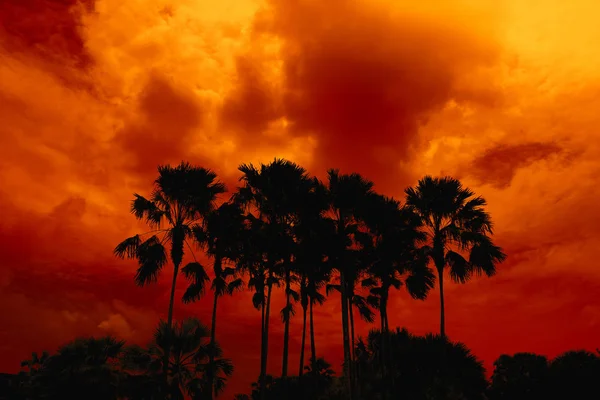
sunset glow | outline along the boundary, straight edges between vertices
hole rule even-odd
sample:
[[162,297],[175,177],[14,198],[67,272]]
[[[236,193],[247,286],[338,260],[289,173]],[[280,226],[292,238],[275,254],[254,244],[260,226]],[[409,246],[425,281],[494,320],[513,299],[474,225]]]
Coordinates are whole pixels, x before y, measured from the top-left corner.
[[[446,290],[447,335],[468,345],[488,367],[501,354],[527,350],[552,356],[571,348],[600,348],[600,270],[596,254],[600,241],[600,62],[598,16],[600,5],[596,0],[511,0],[493,1],[459,0],[394,1],[240,0],[5,0],[0,2],[0,352],[0,371],[15,372],[32,350],[52,349],[76,336],[111,333],[138,344],[147,342],[159,317],[167,315],[169,279],[144,289],[134,286],[135,262],[117,260],[111,252],[118,242],[142,229],[128,212],[133,192],[148,194],[158,165],[186,161],[215,170],[232,191],[237,185],[239,163],[262,163],[279,156],[297,162],[322,179],[328,167],[360,173],[374,181],[378,191],[402,199],[404,189],[426,174],[454,176],[486,198],[495,224],[495,241],[509,256],[494,279],[478,278],[466,285],[449,285]],[[252,307],[250,292],[221,299],[219,341],[237,369],[224,398],[247,389],[259,373],[260,313]],[[391,294],[390,324],[421,333],[437,330],[439,294],[434,290],[426,302],[411,300],[403,291]],[[318,349],[338,370],[342,358],[339,301],[330,301],[316,311]],[[280,371],[283,327],[276,312],[271,325],[269,370]],[[194,315],[210,321],[211,295],[195,304],[175,304],[175,317]],[[291,321],[290,365],[296,365],[300,346],[301,318]],[[273,308],[279,311],[284,299],[275,298]],[[358,330],[363,336],[370,327],[361,322]]]

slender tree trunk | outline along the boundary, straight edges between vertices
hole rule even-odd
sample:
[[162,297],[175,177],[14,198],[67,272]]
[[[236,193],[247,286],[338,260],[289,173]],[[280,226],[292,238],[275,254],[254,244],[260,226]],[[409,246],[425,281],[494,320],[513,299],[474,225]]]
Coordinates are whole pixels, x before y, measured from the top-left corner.
[[288,363],[289,341],[289,329],[291,316],[290,307],[290,296],[289,292],[291,288],[291,274],[288,265],[285,272],[285,282],[286,304],[286,312],[284,315],[285,319],[284,324],[284,338],[283,351],[282,374],[282,378],[287,377]]
[[389,326],[389,322],[387,313],[387,309],[385,315],[385,327],[388,332],[390,331]]
[[445,316],[444,293],[444,285],[443,287],[444,280],[443,267],[441,268],[438,267],[439,286],[440,292],[440,305],[441,309],[440,316],[440,336],[444,339],[446,338],[445,327]]
[[349,326],[349,313],[348,306],[347,287],[343,271],[340,271],[340,279],[341,283],[340,287],[341,291],[342,313],[343,349],[344,347],[344,373],[347,384],[348,396],[349,400],[353,399],[351,364],[350,342],[348,324]]
[[385,347],[387,350],[386,365],[386,369],[388,376],[390,384],[391,392],[390,397],[394,398],[393,390],[395,387],[395,382],[393,362],[393,356],[391,351],[392,347],[391,342],[391,338],[392,334],[389,327],[388,312],[387,314],[388,293],[390,292],[385,292],[385,303],[383,315],[384,323],[384,328],[386,333],[385,340]]
[[391,371],[389,367],[389,363],[390,357],[388,348],[389,340],[389,328],[387,324],[387,293],[382,293],[380,308],[381,332],[380,351],[381,355],[380,359],[382,374],[382,379],[385,384],[383,390],[383,399],[392,398],[392,388],[390,381]]
[[168,378],[169,364],[171,348],[171,336],[173,317],[174,300],[176,287],[176,281],[180,264],[181,263],[174,263],[174,269],[171,289],[167,323],[167,328],[165,338],[165,352],[163,360],[163,377],[165,386],[165,390],[168,386]]
[[302,332],[301,347],[300,358],[299,367],[299,371],[298,375],[301,376],[303,375],[304,361],[305,352],[306,338],[307,316],[307,308],[304,304],[303,307],[303,327]]
[[355,335],[354,314],[353,303],[352,298],[353,300],[353,294],[351,289],[350,291],[350,295],[348,300],[348,304],[350,321],[350,326],[351,348],[351,358],[354,363],[355,357]]
[[261,343],[260,352],[261,356],[260,361],[260,372],[258,384],[258,387],[261,392],[262,397],[262,392],[264,381],[263,367],[264,351],[265,345],[264,340],[265,322],[266,308],[266,304],[264,292],[264,287],[262,294],[263,300],[261,306]]
[[351,361],[350,366],[350,371],[352,378],[353,388],[354,392],[353,393],[355,398],[359,398],[358,383],[358,377],[356,372],[355,355],[355,335],[354,312],[354,307],[353,303],[354,295],[354,288],[349,286],[348,291],[349,294],[348,299],[348,305],[350,324],[350,357]]
[[263,356],[261,360],[261,373],[262,381],[260,384],[260,392],[261,400],[266,400],[266,374],[267,370],[268,350],[268,334],[269,326],[270,306],[272,290],[271,274],[269,274],[269,280],[268,285],[265,316],[264,324],[263,343],[264,344],[263,351]]
[[309,309],[310,319],[310,330],[311,352],[311,367],[312,369],[315,364],[316,366],[316,352],[315,333],[314,329],[313,308],[313,304],[314,302],[312,298],[309,300],[309,304],[310,310]]
[[209,368],[208,370],[210,386],[210,394],[209,399],[211,400],[215,397],[214,386],[214,381],[215,376],[214,365],[215,358],[216,338],[216,331],[217,309],[219,295],[215,291],[214,295],[211,330],[210,346],[209,353]]
[[[219,294],[215,290],[214,297],[212,314],[211,329],[210,345],[209,358],[209,370],[208,370],[210,386],[210,392],[209,399],[212,400],[216,395],[215,390],[214,392],[215,371],[213,371],[215,358],[216,338],[216,330],[217,310]],[[221,258],[217,255],[214,260],[214,264],[215,280],[221,272]]]
[[[386,335],[385,322],[385,300],[382,295],[380,302],[380,339],[379,360],[381,371],[382,380],[385,384],[386,382],[385,354],[385,339]],[[387,391],[384,384],[382,388],[383,399],[387,398]]]

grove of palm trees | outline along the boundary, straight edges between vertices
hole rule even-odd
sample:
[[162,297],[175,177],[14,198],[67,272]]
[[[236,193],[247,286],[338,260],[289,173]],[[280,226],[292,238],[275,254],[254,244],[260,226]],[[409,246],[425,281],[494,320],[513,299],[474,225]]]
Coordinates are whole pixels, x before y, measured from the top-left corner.
[[[158,321],[154,337],[146,345],[129,344],[115,337],[76,338],[53,353],[35,353],[22,364],[22,373],[11,379],[5,390],[11,399],[220,399],[225,388],[235,376],[235,368],[219,341],[220,332],[234,328],[219,323],[219,299],[249,290],[260,326],[260,342],[255,346],[258,358],[255,383],[235,399],[346,399],[350,400],[435,399],[600,399],[600,356],[587,351],[572,351],[550,360],[540,355],[525,353],[500,356],[490,379],[481,362],[464,344],[450,340],[446,327],[446,315],[444,284],[449,280],[463,285],[479,275],[493,277],[506,256],[493,239],[493,224],[484,199],[454,178],[425,176],[396,199],[377,192],[372,181],[356,173],[344,174],[332,168],[322,182],[294,162],[277,159],[265,165],[242,164],[239,188],[226,188],[214,171],[184,162],[175,166],[159,166],[156,179],[147,196],[135,193],[130,212],[147,225],[147,230],[120,242],[114,249],[115,256],[134,260],[139,264],[131,282],[142,287],[164,279],[170,284],[169,301],[164,307],[165,321]],[[426,301],[431,290],[439,290],[439,332],[418,337],[399,327],[390,326],[390,299],[401,289],[416,301]],[[343,361],[339,369],[323,358],[316,340],[319,324],[314,311],[326,302],[339,303],[340,315],[334,315],[342,340],[339,347]],[[212,291],[211,321],[201,321],[193,316],[178,321],[172,316],[175,302],[194,303]],[[274,323],[283,323],[282,354],[270,352],[270,329]],[[301,337],[300,364],[290,364],[291,334]],[[357,334],[357,318],[374,325],[366,338]],[[182,298],[175,297],[177,284],[183,280],[187,286]],[[268,362],[281,356],[282,370],[273,371]],[[302,332],[293,332],[292,317],[301,319]],[[274,297],[284,298],[283,309],[273,309]]]

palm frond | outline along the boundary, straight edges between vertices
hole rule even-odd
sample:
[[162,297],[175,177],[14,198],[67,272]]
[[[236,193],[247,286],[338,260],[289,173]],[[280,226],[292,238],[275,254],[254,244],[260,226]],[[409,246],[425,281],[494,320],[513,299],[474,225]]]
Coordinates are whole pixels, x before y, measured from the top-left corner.
[[328,297],[332,291],[334,291],[341,292],[341,286],[338,284],[327,284],[326,287],[326,293]]
[[135,258],[137,255],[137,251],[141,243],[140,235],[135,235],[126,239],[117,245],[114,250],[115,255],[120,258]]
[[472,270],[470,263],[461,255],[453,251],[449,250],[446,254],[446,263],[449,267],[450,277],[451,275],[452,280],[458,283],[463,283],[467,282],[470,278]]
[[132,201],[131,208],[131,212],[136,218],[140,220],[144,219],[150,226],[155,227],[160,227],[161,220],[162,220],[165,214],[163,210],[160,209],[156,203],[136,193],[134,195],[135,199]]
[[475,274],[479,274],[484,273],[488,276],[493,276],[496,272],[496,265],[502,262],[506,259],[506,255],[501,248],[493,244],[490,239],[486,237],[486,239],[479,242],[472,247],[469,258],[469,262],[472,267]]
[[232,295],[234,292],[243,290],[244,284],[244,283],[243,279],[239,278],[234,280],[227,284],[227,288],[226,290],[227,294]]
[[287,321],[293,316],[295,316],[295,309],[292,302],[290,304],[283,307],[280,313],[281,318],[283,323]]
[[183,275],[191,282],[184,294],[182,299],[184,303],[187,303],[199,300],[205,292],[206,284],[210,279],[203,265],[197,262],[191,262],[182,268]]
[[139,245],[136,251],[136,257],[138,260],[139,266],[136,272],[134,280],[138,286],[142,286],[156,282],[161,271],[167,261],[167,257],[166,250],[157,236],[152,236],[144,242]]
[[300,296],[298,292],[290,288],[285,292],[290,295],[290,296],[293,300],[293,301],[297,302],[300,300]]

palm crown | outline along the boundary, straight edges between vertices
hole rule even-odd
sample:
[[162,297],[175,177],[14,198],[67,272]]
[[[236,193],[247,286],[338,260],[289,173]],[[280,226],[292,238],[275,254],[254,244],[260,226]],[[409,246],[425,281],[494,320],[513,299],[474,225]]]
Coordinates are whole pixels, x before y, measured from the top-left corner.
[[492,230],[491,216],[484,209],[486,202],[481,196],[474,196],[474,192],[464,186],[456,179],[448,177],[438,178],[427,176],[418,182],[417,186],[406,189],[407,203],[421,218],[428,243],[424,250],[437,269],[441,296],[441,335],[445,336],[445,318],[443,300],[443,285],[444,269],[448,268],[451,278],[456,282],[465,283],[474,275],[484,273],[490,277],[496,273],[496,264],[503,261],[506,256],[498,246],[494,245],[490,237]]

